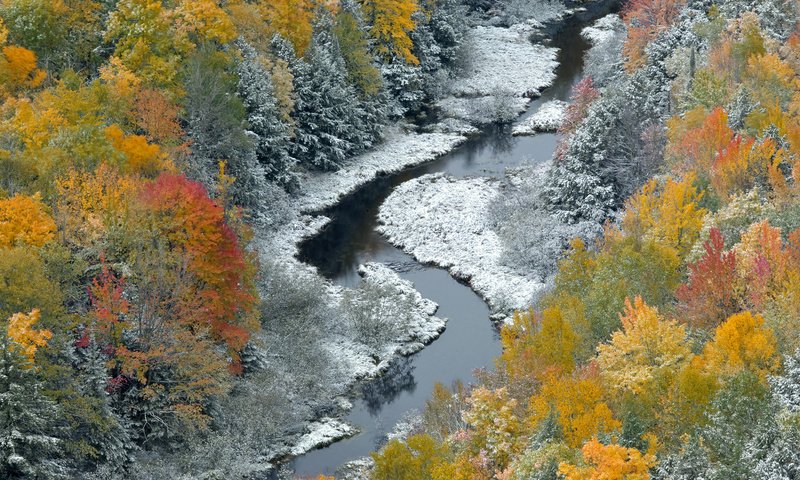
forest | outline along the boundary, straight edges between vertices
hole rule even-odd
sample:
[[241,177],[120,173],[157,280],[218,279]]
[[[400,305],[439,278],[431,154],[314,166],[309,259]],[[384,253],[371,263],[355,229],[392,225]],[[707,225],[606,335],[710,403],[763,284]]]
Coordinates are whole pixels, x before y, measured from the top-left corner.
[[[293,478],[288,460],[357,432],[341,420],[361,380],[392,379],[402,362],[447,331],[435,305],[399,273],[377,262],[358,265],[359,286],[338,286],[298,259],[298,244],[325,228],[321,212],[373,178],[440,157],[495,122],[504,130],[555,77],[555,52],[538,45],[550,25],[605,2],[620,10],[595,22],[582,78],[572,87],[569,102],[552,108],[559,117],[555,153],[544,170],[522,169],[499,187],[485,183],[465,189],[492,212],[475,228],[503,251],[487,261],[480,242],[457,261],[416,258],[425,263],[457,265],[488,305],[498,327],[502,354],[462,383],[439,384],[404,431],[379,442],[354,478],[381,480],[800,479],[800,29],[794,0],[626,0],[622,2],[518,0],[0,0],[0,478],[16,479]],[[506,79],[510,88],[487,88],[478,59],[506,54],[486,44],[518,47],[531,78]],[[390,196],[378,215],[381,233],[411,251],[406,226],[422,229],[421,209]],[[427,243],[432,235],[458,256],[475,231],[454,239],[436,225],[413,241]],[[455,193],[464,184],[438,179],[429,184]],[[450,207],[470,201],[444,196]]]

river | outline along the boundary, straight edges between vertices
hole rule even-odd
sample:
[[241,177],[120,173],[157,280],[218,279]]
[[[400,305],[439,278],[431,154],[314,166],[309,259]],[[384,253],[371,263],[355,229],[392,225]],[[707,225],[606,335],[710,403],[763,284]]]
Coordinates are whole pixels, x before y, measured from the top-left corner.
[[[551,158],[557,142],[556,134],[544,133],[528,137],[511,137],[510,127],[491,127],[448,154],[433,161],[394,175],[381,177],[359,189],[335,206],[321,213],[333,219],[321,233],[301,244],[300,259],[317,267],[320,273],[338,284],[350,287],[359,284],[358,265],[367,262],[379,262],[389,266],[414,285],[421,294],[439,304],[438,316],[448,318],[447,328],[440,338],[418,353],[397,362],[392,370],[385,375],[362,386],[346,420],[360,429],[360,434],[298,457],[293,462],[296,475],[313,478],[321,473],[331,475],[340,465],[367,455],[380,446],[386,435],[408,411],[423,409],[436,381],[450,386],[455,380],[472,381],[475,369],[493,366],[493,358],[500,354],[499,335],[489,319],[489,308],[468,286],[454,279],[443,269],[421,264],[389,243],[375,231],[378,209],[394,188],[402,183],[429,173],[444,172],[455,177],[476,176],[502,177],[506,168],[542,162]],[[560,49],[555,83],[531,103],[524,117],[535,112],[543,102],[554,99],[568,100],[571,89],[582,77],[583,55],[588,46],[579,33],[588,22],[572,18],[552,39],[551,44]]]

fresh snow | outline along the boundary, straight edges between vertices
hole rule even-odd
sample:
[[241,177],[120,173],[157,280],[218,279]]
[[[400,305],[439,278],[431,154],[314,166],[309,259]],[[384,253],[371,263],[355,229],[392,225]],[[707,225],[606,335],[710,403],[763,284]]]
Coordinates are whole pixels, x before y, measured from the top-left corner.
[[594,45],[600,45],[611,40],[626,28],[619,15],[615,14],[610,14],[599,19],[591,26],[586,27],[581,31],[581,35],[587,40]]
[[555,132],[564,122],[567,103],[560,100],[552,100],[542,104],[538,110],[527,119],[513,128],[512,133],[514,136],[525,135],[533,135],[539,132]]
[[318,421],[312,422],[306,428],[307,432],[300,439],[291,450],[291,455],[299,455],[307,452],[313,449],[328,445],[338,440],[352,436],[358,433],[358,429],[338,419],[326,417]]
[[499,237],[489,226],[487,208],[500,192],[497,180],[482,178],[456,179],[440,173],[423,176],[398,186],[379,209],[379,230],[394,244],[411,254],[420,262],[435,264],[448,269],[453,276],[466,280],[485,299],[494,313],[501,317],[516,309],[526,308],[545,286],[540,280],[502,264],[503,245]]
[[536,95],[555,80],[555,70],[557,66],[557,49],[531,43],[529,39],[534,30],[531,25],[520,24],[507,28],[488,26],[477,26],[472,31],[472,41],[474,49],[471,53],[470,62],[465,77],[456,80],[451,89],[452,94],[458,97],[483,97],[493,95],[499,91],[505,91],[519,97]]
[[[554,82],[557,50],[530,43],[529,37],[539,25],[533,23],[509,28],[475,27],[472,33],[472,42],[475,48],[472,65],[463,78],[454,81],[448,98],[443,101],[444,119],[420,132],[399,124],[389,128],[384,142],[371,151],[346,161],[340,170],[333,172],[306,172],[299,179],[300,189],[289,199],[289,218],[280,227],[258,230],[254,243],[256,251],[265,261],[282,264],[302,274],[319,275],[315,268],[297,260],[298,246],[302,241],[319,233],[330,220],[319,212],[338,203],[342,198],[381,175],[394,173],[430,161],[451,151],[478,132],[476,126],[486,122],[485,113],[488,107],[509,107],[510,113],[521,112],[532,97]],[[344,333],[334,335],[323,342],[323,346],[342,366],[347,378],[337,387],[341,393],[360,379],[373,377],[385,371],[397,357],[414,353],[439,336],[445,327],[445,320],[435,316],[436,305],[419,294],[413,287],[385,265],[367,264],[359,268],[365,282],[391,284],[396,294],[412,300],[413,308],[407,324],[401,328],[399,337],[376,352]],[[536,282],[497,266],[501,247],[497,235],[476,223],[476,230],[469,234],[488,243],[473,242],[474,248],[465,256],[474,256],[475,251],[482,251],[481,263],[473,264],[461,257],[449,265],[454,275],[472,279],[474,288],[486,298],[495,310],[506,310],[501,305],[524,306],[541,286]],[[332,417],[309,423],[305,435],[287,434],[288,450],[295,456],[353,434],[354,428]],[[467,198],[474,208],[471,215],[483,215],[479,211],[496,193],[496,186],[484,183],[472,187],[483,192],[473,199],[469,192],[456,196],[456,204]],[[334,307],[341,302],[346,289],[326,282],[327,301]],[[445,208],[436,208],[442,214],[437,221],[447,225],[449,213]],[[448,248],[445,254],[457,258],[457,248]],[[470,223],[468,214],[453,224]]]

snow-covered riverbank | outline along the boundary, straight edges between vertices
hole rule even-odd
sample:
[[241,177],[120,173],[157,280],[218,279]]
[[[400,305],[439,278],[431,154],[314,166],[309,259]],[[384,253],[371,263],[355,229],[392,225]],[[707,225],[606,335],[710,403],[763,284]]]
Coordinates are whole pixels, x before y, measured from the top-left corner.
[[486,178],[457,179],[441,174],[432,174],[409,181],[398,187],[382,205],[379,216],[379,230],[394,244],[411,254],[420,262],[431,263],[448,269],[453,276],[467,281],[487,302],[499,319],[514,310],[527,307],[546,286],[541,280],[503,263],[503,244],[496,232],[491,229],[489,207],[500,193],[499,181]]

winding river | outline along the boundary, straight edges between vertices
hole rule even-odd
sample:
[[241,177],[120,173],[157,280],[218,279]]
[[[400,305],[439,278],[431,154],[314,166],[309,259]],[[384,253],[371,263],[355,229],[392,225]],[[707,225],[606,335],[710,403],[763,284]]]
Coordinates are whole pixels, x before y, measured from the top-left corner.
[[[387,374],[362,386],[360,396],[353,401],[353,408],[345,420],[360,428],[360,434],[298,457],[293,462],[296,474],[305,477],[334,473],[337,468],[345,463],[365,456],[380,446],[386,435],[408,411],[422,410],[437,381],[450,386],[455,380],[472,381],[474,369],[493,366],[493,360],[500,352],[498,334],[489,319],[489,308],[468,286],[454,279],[443,269],[418,263],[410,256],[390,244],[375,231],[378,209],[394,188],[402,183],[429,173],[444,172],[455,177],[476,176],[502,177],[506,168],[546,161],[552,156],[557,140],[556,134],[544,133],[529,137],[512,137],[508,127],[493,127],[462,145],[452,152],[433,161],[390,176],[381,177],[361,188],[334,207],[323,212],[333,220],[320,234],[301,244],[300,259],[317,267],[322,274],[336,283],[351,287],[360,281],[357,269],[363,262],[380,262],[388,265],[413,284],[421,294],[439,304],[438,316],[448,318],[447,328],[440,338],[418,353],[397,362]],[[579,34],[588,21],[572,17],[552,39],[551,44],[560,49],[555,83],[530,105],[525,115],[531,115],[544,102],[554,99],[568,100],[572,86],[581,79],[584,53],[589,46]]]

